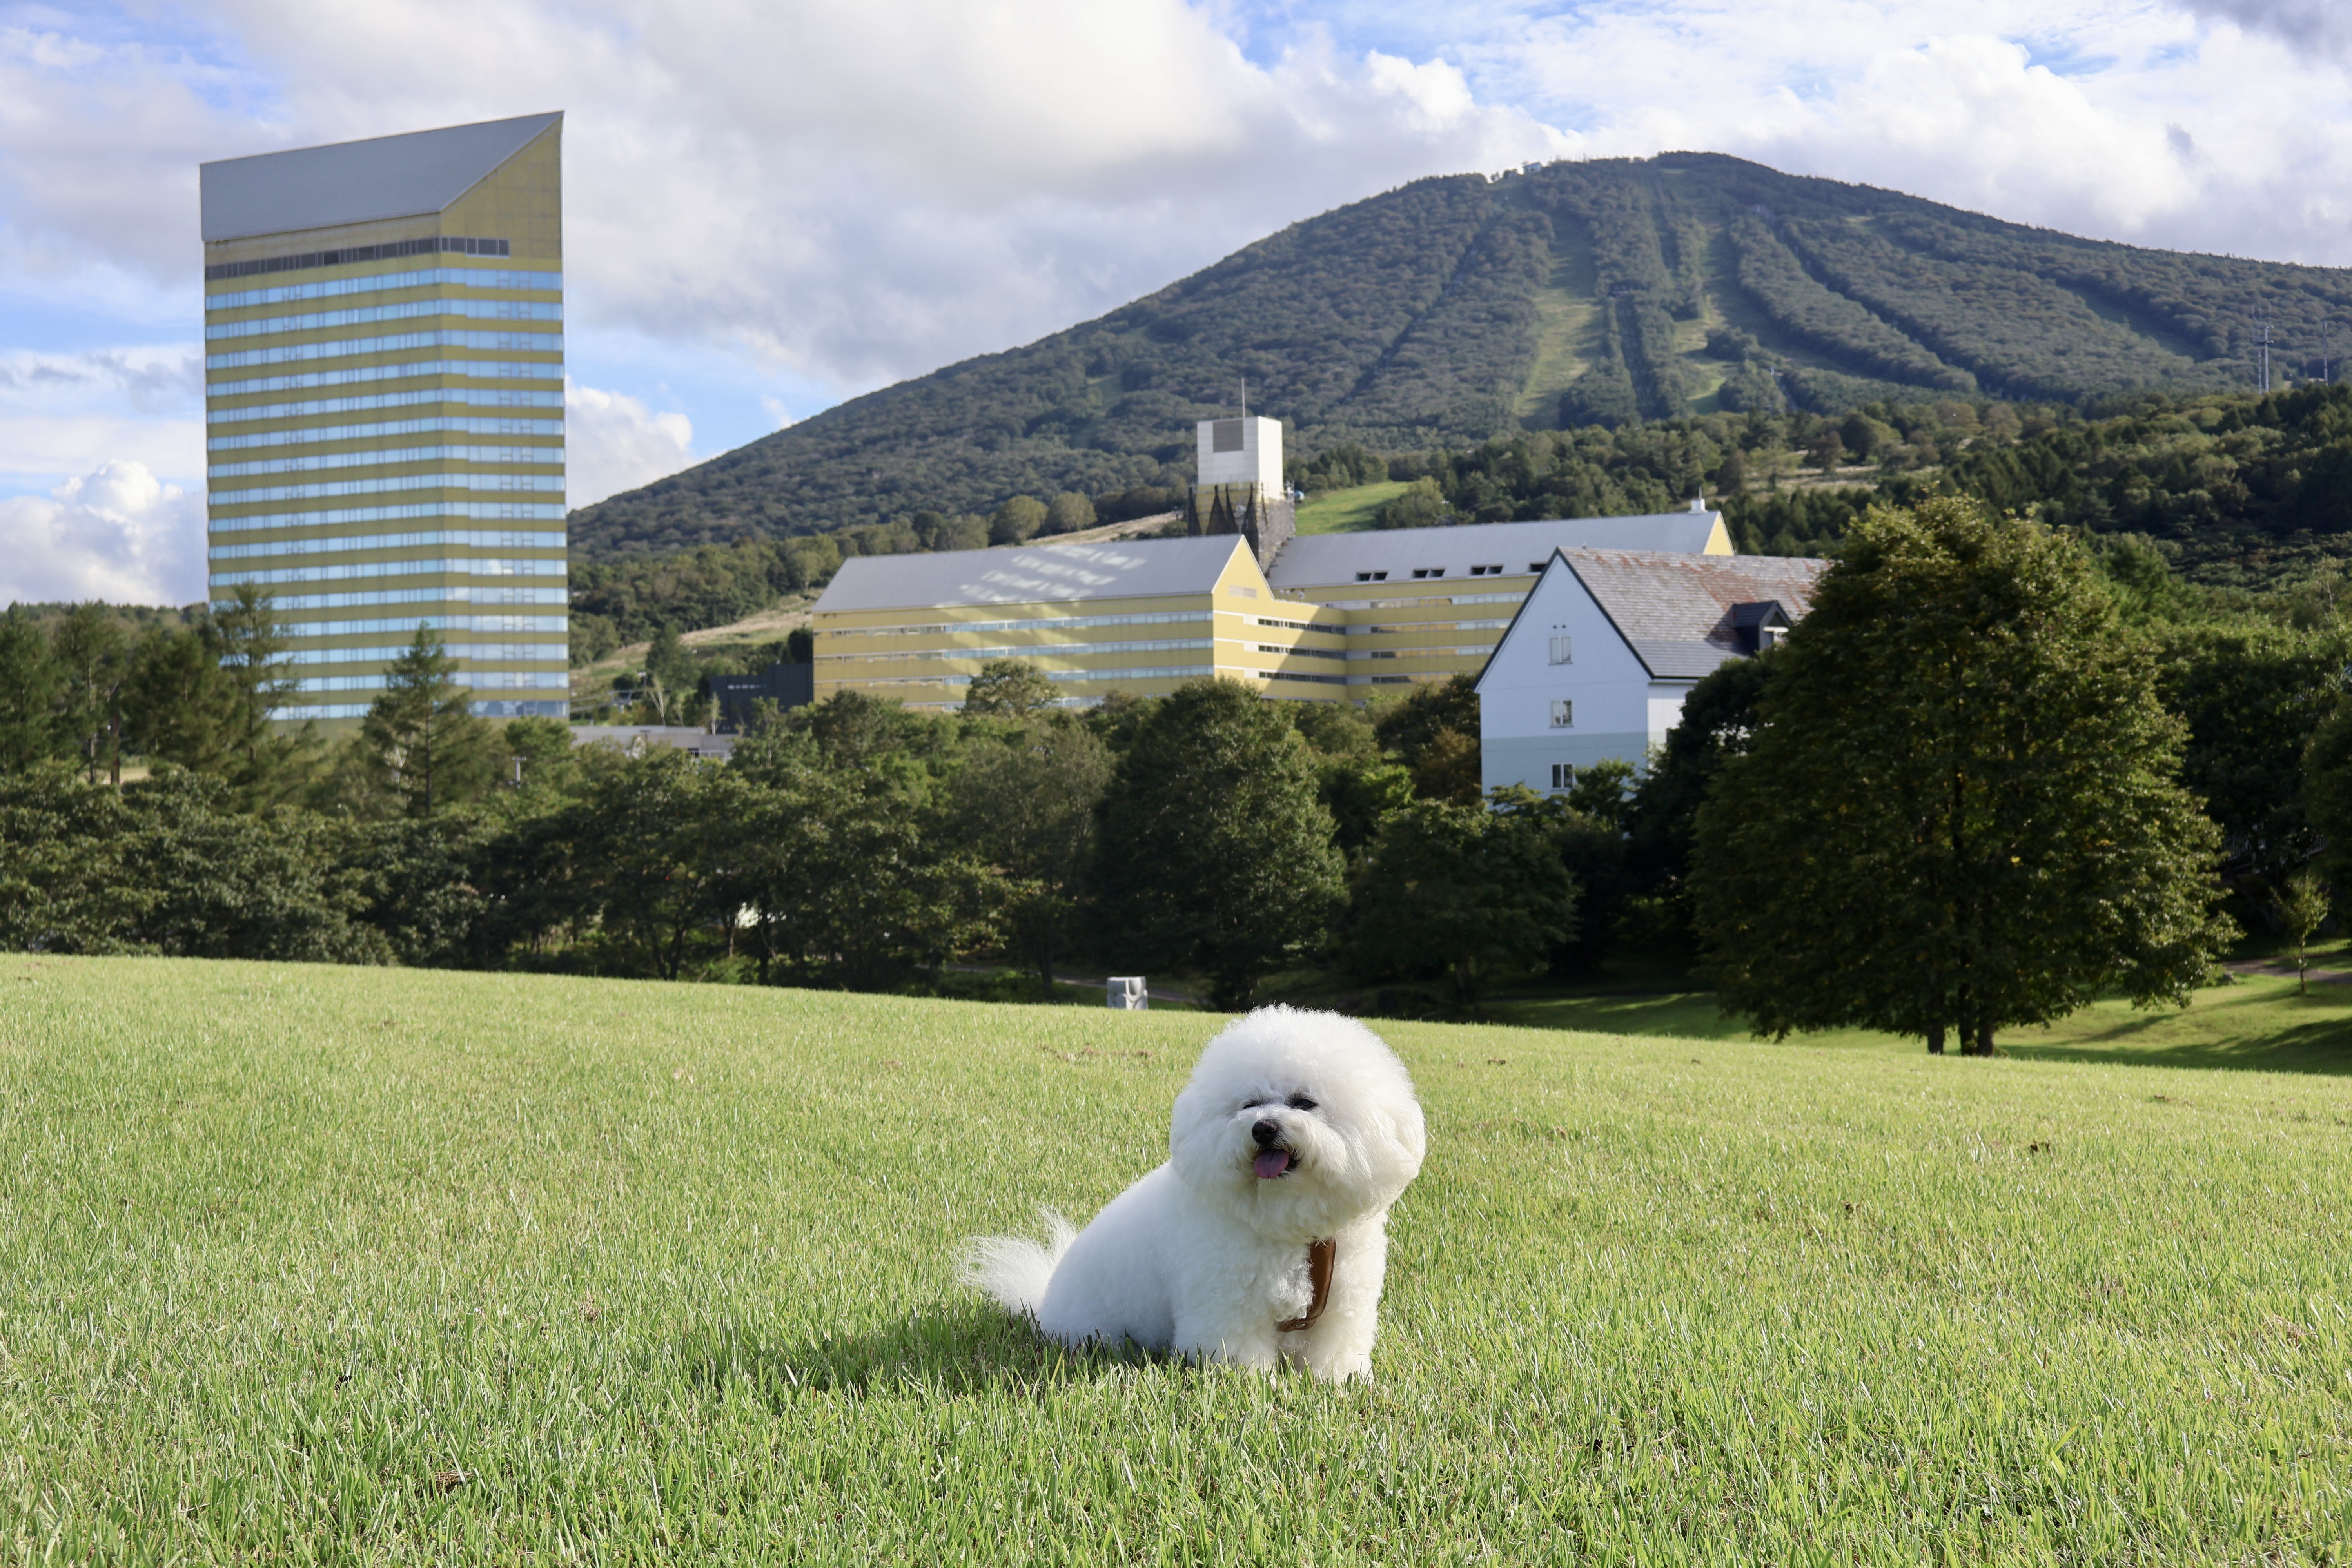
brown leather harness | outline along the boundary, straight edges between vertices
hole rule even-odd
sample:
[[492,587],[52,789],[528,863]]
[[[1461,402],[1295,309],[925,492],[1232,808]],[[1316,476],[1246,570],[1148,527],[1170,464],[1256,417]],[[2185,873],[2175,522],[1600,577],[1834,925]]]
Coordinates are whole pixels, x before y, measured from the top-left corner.
[[1276,1323],[1276,1331],[1286,1332],[1302,1331],[1312,1327],[1323,1314],[1328,1305],[1336,1257],[1336,1237],[1312,1241],[1307,1247],[1307,1264],[1312,1294],[1310,1304],[1304,1315]]

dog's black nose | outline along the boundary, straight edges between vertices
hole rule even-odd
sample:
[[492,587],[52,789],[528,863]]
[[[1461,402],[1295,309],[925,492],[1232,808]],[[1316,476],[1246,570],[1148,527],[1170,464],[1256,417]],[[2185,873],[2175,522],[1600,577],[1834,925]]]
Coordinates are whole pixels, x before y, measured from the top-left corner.
[[1280,1136],[1281,1129],[1278,1123],[1270,1119],[1262,1119],[1255,1123],[1251,1132],[1255,1141],[1261,1147],[1273,1144]]

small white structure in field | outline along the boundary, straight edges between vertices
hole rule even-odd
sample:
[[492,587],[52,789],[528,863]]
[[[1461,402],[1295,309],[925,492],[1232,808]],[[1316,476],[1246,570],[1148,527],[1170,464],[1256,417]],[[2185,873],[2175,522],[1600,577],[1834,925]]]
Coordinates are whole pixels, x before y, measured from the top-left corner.
[[1113,1009],[1129,1010],[1148,1010],[1149,997],[1144,976],[1109,977],[1107,984],[1108,1006]]
[[1806,612],[1825,562],[1806,559],[1562,548],[1556,550],[1477,679],[1484,788],[1519,783],[1543,794],[1570,787],[1576,769],[1615,758],[1640,767],[1678,721],[1685,698],[1696,681],[1724,663],[1769,646]]

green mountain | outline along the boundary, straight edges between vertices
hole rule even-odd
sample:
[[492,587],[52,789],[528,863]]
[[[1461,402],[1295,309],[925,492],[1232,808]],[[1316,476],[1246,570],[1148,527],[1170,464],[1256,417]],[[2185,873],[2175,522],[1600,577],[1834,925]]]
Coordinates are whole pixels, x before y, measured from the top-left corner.
[[1009,496],[1076,490],[1097,496],[1189,479],[1194,421],[1228,411],[1244,376],[1254,410],[1284,418],[1294,458],[1352,442],[1391,454],[1474,443],[1499,434],[1754,409],[1842,414],[1865,405],[1960,398],[2085,404],[2130,388],[2189,393],[2258,385],[2260,343],[2268,332],[2274,385],[2326,375],[2352,335],[2352,271],[2144,249],[2010,224],[1889,191],[1789,174],[1724,155],[1676,153],[1646,160],[1555,163],[1505,176],[1431,177],[1291,226],[1152,295],[1025,347],[975,358],[853,400],[675,476],[574,512],[574,546],[591,559],[648,555],[698,543],[824,532],[917,512],[984,512]]

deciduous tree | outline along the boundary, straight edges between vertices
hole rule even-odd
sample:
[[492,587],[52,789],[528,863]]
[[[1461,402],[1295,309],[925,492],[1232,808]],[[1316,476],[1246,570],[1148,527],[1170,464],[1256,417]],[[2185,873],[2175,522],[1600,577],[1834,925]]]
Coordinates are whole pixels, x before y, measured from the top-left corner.
[[1214,1004],[1227,1009],[1246,1005],[1263,974],[1317,938],[1342,892],[1342,875],[1332,818],[1318,799],[1314,760],[1288,720],[1270,703],[1235,681],[1189,681],[1153,709],[1121,758],[1103,804],[1093,880],[1108,944],[1122,962],[1208,970]]
[[1725,1004],[1766,1034],[1849,1024],[1924,1037],[1935,1051],[1954,1033],[1970,1053],[1990,1054],[1998,1029],[2060,1017],[2112,986],[2138,1003],[2185,1002],[2230,931],[2213,910],[2218,832],[2177,782],[2184,727],[2158,703],[2153,675],[2078,545],[2035,523],[1995,516],[1978,502],[1944,500],[1866,516],[1788,642],[1762,697],[1752,750],[1726,759],[1699,817],[1695,892],[1698,922]]
[[1575,929],[1574,888],[1553,837],[1545,830],[1536,796],[1522,789],[1499,795],[1495,806],[1416,800],[1387,819],[1355,892],[1353,933],[1359,962],[1374,970],[1413,970],[1436,963],[1449,972],[1459,1005],[1475,1009],[1493,978],[1538,966]]
[[1007,893],[1001,919],[1005,939],[1034,969],[1045,994],[1052,996],[1057,963],[1073,945],[1082,885],[1095,842],[1096,808],[1109,784],[1114,762],[1105,743],[1073,716],[1056,714],[1008,734],[975,736],[950,790],[947,826],[949,841],[967,849],[1003,877]]
[[965,716],[1023,719],[1052,707],[1057,698],[1054,683],[1031,662],[1012,658],[986,660],[971,680],[961,710]]

